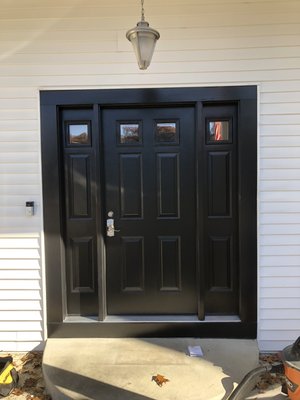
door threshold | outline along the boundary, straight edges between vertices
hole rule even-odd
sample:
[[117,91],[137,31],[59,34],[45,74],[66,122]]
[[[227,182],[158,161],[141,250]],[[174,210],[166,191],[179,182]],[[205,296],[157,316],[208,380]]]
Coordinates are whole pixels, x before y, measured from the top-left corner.
[[199,320],[197,315],[108,315],[103,321],[99,321],[99,319],[95,316],[86,317],[82,316],[68,316],[64,319],[64,323],[196,323],[227,322],[229,323],[234,322],[241,322],[239,316],[235,315],[214,315],[206,316],[204,320]]
[[205,320],[198,320],[197,315],[108,315],[103,322],[94,316],[84,317],[72,315],[67,317],[62,323],[48,324],[48,333],[49,337],[63,338],[82,337],[116,338],[129,337],[185,337],[238,338],[256,338],[257,330],[257,323],[243,323],[237,315],[211,315],[206,317]]
[[77,315],[73,315],[71,316],[66,316],[63,322],[66,323],[95,323],[99,322],[99,320],[97,316],[86,316],[88,317]]
[[144,322],[159,323],[163,322],[176,323],[195,323],[218,322],[241,322],[240,318],[234,315],[222,316],[206,316],[204,320],[199,320],[197,315],[151,315],[147,316],[143,315],[110,315],[105,318],[104,322],[113,323],[139,323]]
[[194,323],[200,321],[196,315],[109,315],[105,318],[104,322],[115,323],[132,322],[130,323],[152,322],[150,323],[157,322],[192,322]]

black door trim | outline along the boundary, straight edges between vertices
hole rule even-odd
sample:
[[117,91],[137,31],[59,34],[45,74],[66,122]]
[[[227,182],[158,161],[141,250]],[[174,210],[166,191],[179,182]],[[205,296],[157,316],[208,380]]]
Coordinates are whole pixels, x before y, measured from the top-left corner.
[[[257,250],[256,216],[257,138],[257,86],[236,86],[234,87],[185,88],[174,88],[79,90],[57,90],[40,92],[41,112],[41,137],[44,223],[46,267],[47,312],[48,331],[51,336],[76,336],[76,331],[85,336],[152,336],[186,336],[190,335],[201,336],[256,337],[257,309]],[[187,105],[195,107],[197,119],[196,124],[196,132],[202,129],[201,117],[203,104],[218,103],[235,103],[238,107],[239,130],[243,136],[238,142],[240,159],[246,160],[252,171],[246,171],[247,181],[239,179],[239,200],[241,207],[239,222],[239,234],[252,239],[242,240],[239,252],[243,263],[240,274],[240,322],[215,322],[179,323],[119,324],[103,322],[86,324],[63,322],[66,314],[66,307],[64,297],[65,280],[63,272],[64,248],[62,231],[63,227],[61,207],[63,194],[60,189],[62,176],[61,171],[61,158],[59,142],[59,112],[64,107],[89,107],[94,111],[93,128],[99,131],[101,126],[101,108],[111,107],[171,105]],[[102,292],[99,298],[99,321],[105,320],[105,270],[100,268],[98,282]],[[199,270],[199,318],[204,318],[203,281]],[[97,246],[102,262],[104,255],[103,238],[99,235]],[[198,194],[198,226],[201,226],[201,196]],[[198,139],[195,150],[201,154],[203,145]],[[197,174],[198,191],[202,183],[200,174]],[[200,229],[197,234],[200,244],[203,234]],[[202,255],[199,246],[197,258],[200,263]],[[101,186],[100,164],[98,172]],[[241,169],[245,168],[244,163],[239,165]],[[100,201],[101,189],[99,189],[98,196]],[[100,227],[102,222],[99,215]]]

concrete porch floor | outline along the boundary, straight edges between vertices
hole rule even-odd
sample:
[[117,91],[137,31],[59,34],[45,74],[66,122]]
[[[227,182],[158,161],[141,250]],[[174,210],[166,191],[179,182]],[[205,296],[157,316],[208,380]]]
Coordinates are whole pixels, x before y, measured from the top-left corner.
[[[165,339],[116,339],[90,338],[88,339],[49,339],[44,352],[43,363],[43,372],[47,388],[53,400],[99,400],[226,400],[236,385],[247,373],[258,365],[258,348],[255,340],[220,339],[169,338]],[[278,388],[264,394],[250,393],[248,399],[285,399]],[[200,345],[204,353],[204,357],[191,357],[187,355],[187,349],[189,345]],[[165,376],[170,381],[159,387],[151,378],[158,374]]]

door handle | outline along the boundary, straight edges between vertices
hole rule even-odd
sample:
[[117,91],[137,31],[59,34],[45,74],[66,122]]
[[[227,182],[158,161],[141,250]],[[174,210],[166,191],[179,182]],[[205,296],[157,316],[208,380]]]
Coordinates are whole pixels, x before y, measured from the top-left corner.
[[115,236],[115,232],[120,232],[120,230],[115,229],[114,224],[114,219],[112,218],[108,218],[107,221],[106,225],[107,231],[107,236],[109,237],[113,237]]

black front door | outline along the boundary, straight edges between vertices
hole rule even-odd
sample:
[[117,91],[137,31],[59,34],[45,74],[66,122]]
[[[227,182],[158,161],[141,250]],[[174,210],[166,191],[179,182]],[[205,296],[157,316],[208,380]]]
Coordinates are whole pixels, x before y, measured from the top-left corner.
[[114,236],[106,236],[107,314],[197,314],[196,245],[195,146],[195,116],[193,107],[162,107],[160,108],[123,108],[107,109],[103,111],[103,119],[105,187],[105,218],[114,220],[115,229]]
[[[49,332],[65,325],[64,331],[103,336],[181,334],[196,336],[255,337],[256,333],[256,123],[256,87],[229,87],[222,88],[145,89],[129,90],[47,91],[41,94],[44,220]],[[110,320],[107,315],[160,315],[160,322],[151,323]],[[180,324],[162,316],[170,314],[198,316]],[[114,221],[115,232],[111,237],[106,232],[106,224],[109,219]],[[82,328],[82,321],[93,321]],[[219,315],[227,317],[221,321]]]

